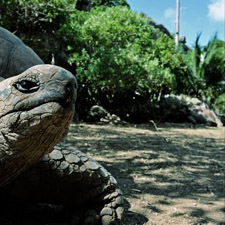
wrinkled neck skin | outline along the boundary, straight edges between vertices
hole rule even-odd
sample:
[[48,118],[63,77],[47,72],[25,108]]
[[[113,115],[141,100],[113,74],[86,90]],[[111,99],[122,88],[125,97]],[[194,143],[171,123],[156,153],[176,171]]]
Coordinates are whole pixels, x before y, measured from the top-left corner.
[[[47,70],[46,76],[41,76],[37,78],[38,82],[40,86],[38,90],[29,94],[20,93],[18,90],[15,90],[15,81],[30,77],[27,74],[7,79],[1,82],[0,83],[0,188],[11,181],[31,165],[40,160],[43,156],[51,151],[54,147],[66,134],[70,123],[73,117],[75,105],[74,105],[76,90],[74,91],[73,85],[74,81],[70,74],[66,76],[63,73],[63,83],[61,79],[60,81],[61,75],[54,75],[60,70],[57,66],[55,71]],[[69,94],[64,91],[64,86],[68,87],[68,82],[64,84],[68,79],[70,83],[70,90]],[[39,73],[42,69],[46,72],[45,67],[38,68]]]
[[[53,115],[49,113],[53,112],[46,112],[43,114],[39,114],[36,108],[32,110],[34,114],[31,117],[31,114],[27,116],[27,112],[20,112],[14,113],[7,115],[0,120],[0,186],[3,186],[12,180],[21,173],[27,168],[31,165],[38,161],[46,154],[52,151],[54,147],[66,134],[68,130],[69,125],[73,117],[74,107],[71,107],[66,115],[64,110]],[[58,111],[60,106],[52,105],[51,109],[54,110],[57,108]],[[44,104],[42,107],[46,107]],[[42,111],[39,107],[40,112]]]

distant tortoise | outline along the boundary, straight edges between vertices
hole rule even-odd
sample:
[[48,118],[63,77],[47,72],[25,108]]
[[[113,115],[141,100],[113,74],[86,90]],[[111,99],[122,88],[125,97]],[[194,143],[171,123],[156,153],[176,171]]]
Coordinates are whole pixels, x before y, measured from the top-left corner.
[[[28,208],[40,206],[43,208],[52,208],[56,211],[63,208],[67,224],[79,224],[90,225],[98,224],[107,225],[120,223],[123,212],[123,197],[116,181],[106,169],[85,154],[68,146],[62,142],[58,143],[66,134],[74,112],[74,103],[76,98],[77,86],[76,80],[72,74],[63,68],[55,66],[42,64],[34,66],[26,70],[20,74],[4,80],[0,82],[0,197],[1,199],[0,224],[27,224],[23,221],[18,222],[18,218],[29,217],[28,225],[37,224],[47,224],[44,220],[43,212],[38,209],[38,217],[32,214],[27,216],[24,210],[22,210],[22,216],[20,208],[26,207],[22,203],[31,204]],[[4,77],[10,77],[6,74],[0,74]],[[57,220],[54,224],[59,224]]]

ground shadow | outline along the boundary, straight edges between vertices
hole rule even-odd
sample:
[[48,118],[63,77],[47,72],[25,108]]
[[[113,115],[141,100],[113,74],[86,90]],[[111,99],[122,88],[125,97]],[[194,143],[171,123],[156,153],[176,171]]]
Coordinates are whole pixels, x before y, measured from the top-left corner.
[[[183,127],[179,127],[171,129],[171,127],[157,130],[153,127],[148,126],[132,127],[98,126],[93,125],[79,125],[71,128],[71,135],[69,138],[69,144],[76,147],[80,150],[93,156],[115,176],[122,187],[126,198],[134,200],[146,195],[154,195],[162,197],[158,202],[150,202],[142,207],[150,212],[159,214],[164,212],[157,206],[166,205],[173,205],[172,199],[179,199],[196,200],[201,198],[201,204],[209,205],[216,201],[221,201],[224,197],[224,151],[223,138],[218,138],[202,135],[202,127],[191,128],[196,132],[191,132],[190,130],[186,133]],[[192,218],[193,222],[204,221],[212,222],[216,224],[223,224],[220,220],[214,220],[207,216],[207,211],[204,207],[193,209],[190,207],[185,211],[189,218]],[[176,217],[184,215],[183,213],[176,212],[170,215]],[[203,128],[207,134],[207,128]]]

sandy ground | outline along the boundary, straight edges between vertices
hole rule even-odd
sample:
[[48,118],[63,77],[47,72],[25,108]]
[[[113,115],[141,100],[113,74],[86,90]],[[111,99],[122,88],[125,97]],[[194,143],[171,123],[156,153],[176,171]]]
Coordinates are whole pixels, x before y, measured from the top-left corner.
[[91,156],[107,168],[116,178],[126,198],[126,210],[123,225],[168,225],[172,224],[185,225],[193,224],[198,225],[204,224],[211,225],[225,225],[224,158],[225,151],[224,138],[224,128],[218,128],[198,127],[187,124],[178,125],[176,124],[162,124],[155,127],[151,124],[147,125],[128,125],[124,126],[106,125],[82,124],[72,124],[68,139],[70,145],[77,148]]

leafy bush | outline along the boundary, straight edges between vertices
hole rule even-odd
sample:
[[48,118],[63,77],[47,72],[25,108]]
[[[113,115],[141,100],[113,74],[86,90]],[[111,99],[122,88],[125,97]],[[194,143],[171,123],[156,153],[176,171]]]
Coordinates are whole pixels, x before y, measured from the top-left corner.
[[222,94],[215,100],[214,107],[217,113],[225,116],[225,93]]
[[[139,98],[145,99],[145,104],[160,98],[161,95],[175,91],[176,85],[176,73],[183,73],[181,53],[175,51],[174,42],[168,36],[155,29],[148,23],[148,19],[131,11],[126,7],[115,7],[109,8],[103,7],[99,7],[87,12],[78,12],[71,15],[70,23],[64,25],[61,31],[66,35],[70,56],[69,60],[71,64],[75,63],[77,67],[76,74],[80,84],[81,99],[84,95],[90,104],[84,104],[88,108],[91,104],[98,103],[110,109],[116,109],[122,103],[126,102],[127,111],[130,111],[129,106],[137,104],[135,101]],[[85,102],[82,98],[80,102]]]

